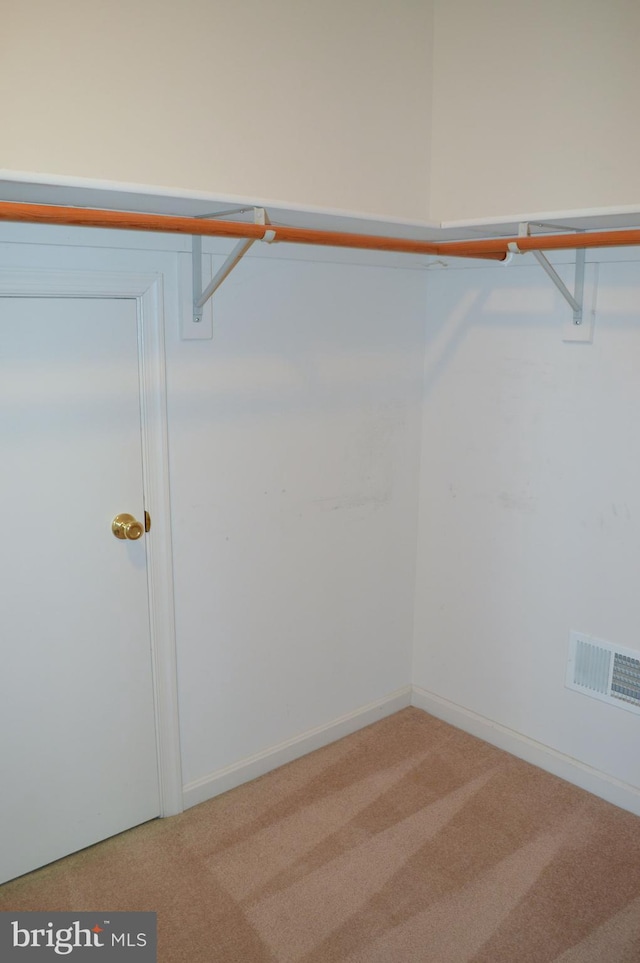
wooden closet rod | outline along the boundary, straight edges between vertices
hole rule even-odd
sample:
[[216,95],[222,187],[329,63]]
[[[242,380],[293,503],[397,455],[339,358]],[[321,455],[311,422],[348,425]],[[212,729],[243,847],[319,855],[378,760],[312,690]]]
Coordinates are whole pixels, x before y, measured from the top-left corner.
[[521,253],[533,251],[542,251],[595,248],[629,246],[640,246],[640,230],[636,229],[571,233],[567,234],[514,236],[506,238],[492,238],[476,240],[443,242],[438,245],[440,257],[446,254],[453,256],[487,256],[491,254],[507,254],[514,251]]
[[39,223],[234,238],[268,239],[278,242],[293,243],[427,255],[477,258],[503,261],[514,249],[519,252],[640,245],[640,229],[600,231],[550,235],[537,235],[435,242],[273,225],[266,225],[188,217],[107,210],[7,202],[0,202],[0,221]]
[[[325,231],[274,225],[267,225],[187,217],[107,210],[7,202],[0,202],[0,221],[39,223],[196,235],[259,240],[266,236],[271,241],[427,255],[439,255],[441,243],[362,234]],[[463,253],[459,255],[504,261],[506,255],[500,252],[474,253],[467,255]]]

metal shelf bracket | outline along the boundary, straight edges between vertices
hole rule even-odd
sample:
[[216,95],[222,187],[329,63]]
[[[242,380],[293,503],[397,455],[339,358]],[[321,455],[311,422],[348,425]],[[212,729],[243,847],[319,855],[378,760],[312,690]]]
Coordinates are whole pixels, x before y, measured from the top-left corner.
[[[584,282],[586,252],[584,248],[577,248],[576,253],[574,290],[572,294],[545,255],[540,251],[535,250],[531,251],[537,261],[553,282],[561,294],[573,310],[573,324],[581,326],[583,319]],[[519,236],[524,237],[530,235],[530,223],[522,222],[519,226]],[[510,253],[526,253],[519,250],[517,242],[512,242],[508,245]]]
[[[207,286],[203,291],[202,270],[202,237],[198,235],[192,235],[193,322],[201,323],[203,315],[203,308],[212,296],[242,259],[257,239],[245,239],[238,242]],[[253,208],[255,224],[268,225],[269,221],[268,216],[264,208]],[[264,235],[260,240],[270,243],[275,239],[275,231],[266,230]]]
[[551,279],[573,310],[573,324],[578,325],[582,324],[583,314],[584,278],[586,253],[584,249],[576,249],[574,296],[568,289],[546,257],[542,252],[536,251],[532,252],[541,266]]

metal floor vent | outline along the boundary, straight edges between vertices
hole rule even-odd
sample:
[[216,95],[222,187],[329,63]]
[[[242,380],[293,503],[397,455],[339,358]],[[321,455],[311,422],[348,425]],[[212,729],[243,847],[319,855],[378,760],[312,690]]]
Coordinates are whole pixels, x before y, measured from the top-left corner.
[[575,632],[571,632],[566,682],[567,687],[628,710],[640,713],[640,652],[613,646],[609,643]]

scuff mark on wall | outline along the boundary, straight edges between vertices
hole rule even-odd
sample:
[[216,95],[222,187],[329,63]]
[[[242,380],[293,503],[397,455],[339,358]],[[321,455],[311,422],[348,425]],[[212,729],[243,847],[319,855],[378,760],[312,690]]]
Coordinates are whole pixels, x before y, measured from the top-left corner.
[[498,493],[497,498],[502,507],[509,510],[513,510],[527,514],[535,514],[537,509],[537,500],[535,496],[504,491]]

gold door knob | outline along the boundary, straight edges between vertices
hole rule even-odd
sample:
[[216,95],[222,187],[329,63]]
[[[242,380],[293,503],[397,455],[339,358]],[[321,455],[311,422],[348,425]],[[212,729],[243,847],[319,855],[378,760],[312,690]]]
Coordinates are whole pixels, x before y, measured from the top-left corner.
[[116,515],[112,522],[112,533],[119,539],[137,540],[142,537],[145,529],[144,524],[135,519],[135,517],[126,513]]

